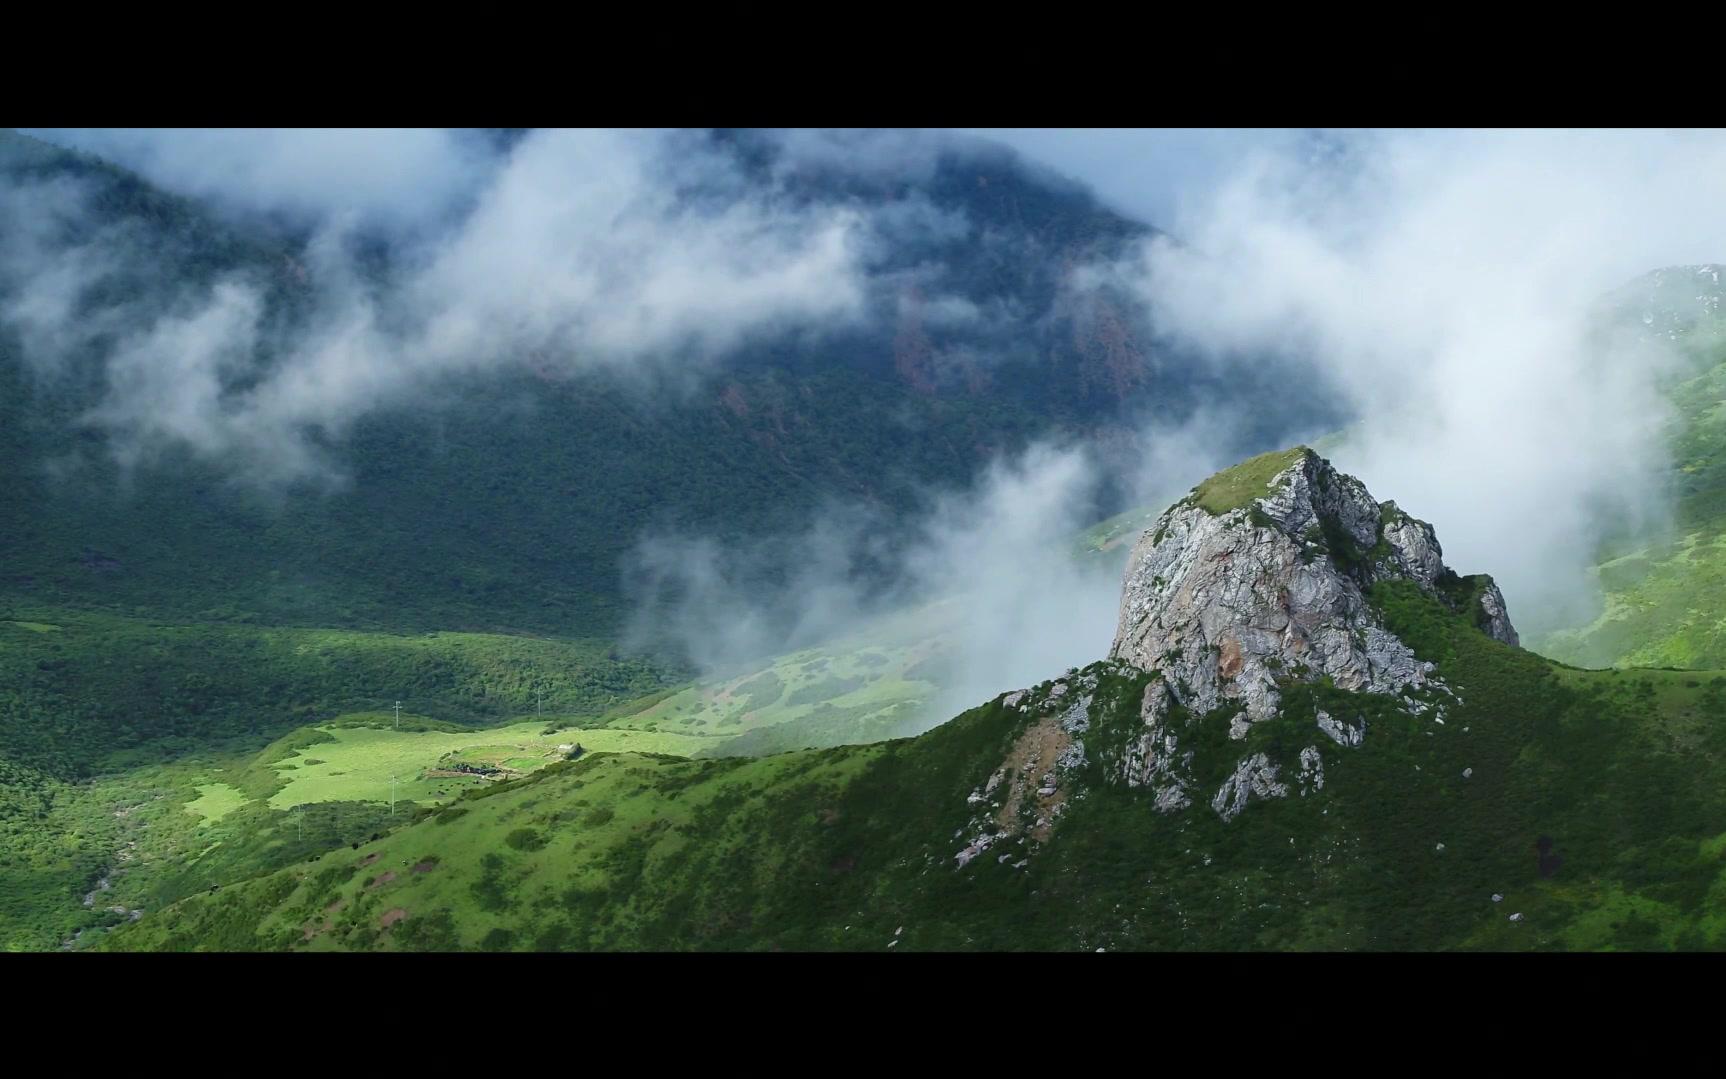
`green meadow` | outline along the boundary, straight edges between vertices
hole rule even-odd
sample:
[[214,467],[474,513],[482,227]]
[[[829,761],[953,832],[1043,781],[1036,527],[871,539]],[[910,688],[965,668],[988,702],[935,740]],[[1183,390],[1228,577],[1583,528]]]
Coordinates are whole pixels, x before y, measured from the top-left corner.
[[244,807],[249,800],[243,791],[223,783],[208,783],[197,786],[198,798],[184,804],[186,809],[202,818],[207,823],[216,823],[233,812]]
[[546,722],[536,719],[507,726],[457,732],[419,732],[355,726],[316,728],[331,740],[316,742],[271,765],[285,780],[285,785],[267,798],[270,807],[284,810],[309,803],[342,801],[381,802],[394,798],[399,803],[436,804],[489,781],[480,775],[448,775],[455,765],[464,764],[526,773],[566,757],[561,747],[580,744],[586,752],[646,752],[690,756],[717,741],[710,736],[611,728],[559,730],[548,735]]
[[[967,802],[1038,720],[996,699],[916,738],[747,758],[688,760],[646,753],[597,754],[474,791],[355,844],[185,900],[101,940],[99,947],[146,950],[582,950],[586,949],[1035,950],[1715,950],[1726,947],[1726,787],[1719,776],[1726,735],[1726,676],[1710,672],[1576,671],[1488,639],[1471,622],[1411,588],[1381,585],[1371,595],[1393,628],[1460,690],[1445,723],[1409,713],[1401,699],[1316,685],[1289,685],[1281,715],[1232,744],[1215,716],[1177,717],[1202,785],[1226,777],[1244,751],[1285,763],[1314,745],[1326,769],[1322,789],[1260,803],[1226,824],[1203,802],[1171,815],[1152,810],[1152,794],[1111,777],[1122,748],[1143,728],[1138,707],[1150,674],[1098,663],[1084,765],[1066,780],[1070,808],[1041,846],[1007,838],[1006,853],[955,865],[974,813]],[[1366,720],[1364,744],[1342,749],[1315,732],[1318,709]]]

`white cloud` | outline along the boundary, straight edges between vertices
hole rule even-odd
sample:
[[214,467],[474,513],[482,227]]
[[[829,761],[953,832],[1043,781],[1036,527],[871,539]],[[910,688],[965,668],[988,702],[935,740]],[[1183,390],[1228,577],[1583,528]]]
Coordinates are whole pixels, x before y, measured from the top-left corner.
[[1658,478],[1669,461],[1658,431],[1666,412],[1657,384],[1670,359],[1648,343],[1591,334],[1590,319],[1602,294],[1655,266],[1717,259],[1726,248],[1726,136],[1651,132],[1391,134],[1364,141],[1353,172],[1321,174],[1284,155],[1262,151],[1175,225],[1184,245],[1156,244],[1145,252],[1138,279],[1163,328],[1225,363],[1263,362],[1268,357],[1307,356],[1331,376],[1366,422],[1338,463],[1358,473],[1378,495],[1434,522],[1454,567],[1499,575],[1516,613],[1534,625],[1574,611],[1603,518],[1657,519],[1662,507]]
[[[68,242],[51,224],[97,214],[73,185],[19,192],[7,205],[26,226],[8,230],[0,261],[16,287],[5,315],[22,332],[32,362],[47,371],[103,326],[122,335],[107,359],[109,396],[87,419],[115,435],[117,455],[131,465],[172,442],[232,460],[263,484],[319,477],[329,463],[313,447],[314,432],[339,437],[356,418],[374,409],[407,403],[445,376],[527,362],[677,372],[698,368],[757,334],[790,329],[829,333],[864,317],[866,292],[857,239],[867,223],[845,208],[780,205],[773,190],[743,184],[733,161],[676,136],[650,132],[546,131],[527,135],[493,171],[460,224],[404,245],[398,275],[383,292],[361,281],[348,256],[351,236],[364,225],[365,201],[406,178],[395,173],[342,187],[333,159],[320,177],[353,197],[325,200],[322,224],[302,259],[313,305],[311,317],[287,338],[266,332],[256,285],[237,280],[180,296],[167,315],[157,306],[127,303],[81,312],[95,285],[114,272],[149,275],[154,255],[134,235],[102,225],[91,238]],[[161,161],[196,158],[200,139],[175,137],[152,145]],[[248,167],[263,167],[294,141],[284,136],[253,145]],[[237,359],[260,345],[269,358],[261,377],[238,377]],[[245,171],[218,152],[233,167],[209,182],[225,186]],[[334,158],[355,144],[345,135],[324,147]],[[374,147],[348,166],[368,176]],[[290,198],[279,188],[257,193],[259,200]],[[426,189],[444,191],[447,177],[431,176]],[[725,198],[687,197],[704,186]],[[306,173],[306,205],[318,188]]]
[[446,213],[484,182],[496,154],[476,136],[439,129],[63,129],[32,132],[42,138],[112,159],[168,189],[217,200],[246,211],[287,212],[313,222],[350,213],[389,228],[419,226]]
[[[707,538],[649,536],[636,551],[633,566],[638,602],[636,640],[673,641],[709,675],[735,674],[746,662],[858,632],[869,625],[919,620],[943,636],[941,688],[918,717],[924,729],[1002,691],[1026,685],[1106,655],[1115,625],[1120,573],[1104,565],[1074,560],[1073,537],[1090,522],[1085,511],[1097,480],[1096,469],[1083,450],[1042,445],[995,463],[973,487],[931,493],[926,509],[896,533],[908,542],[890,549],[884,520],[860,505],[831,505],[812,517],[805,531],[728,549]],[[788,567],[781,588],[762,584],[774,566]]]

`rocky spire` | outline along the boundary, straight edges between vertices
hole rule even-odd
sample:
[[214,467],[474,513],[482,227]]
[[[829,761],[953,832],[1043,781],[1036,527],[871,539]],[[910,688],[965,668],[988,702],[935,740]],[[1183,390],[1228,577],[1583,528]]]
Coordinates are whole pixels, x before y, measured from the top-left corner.
[[[1163,672],[1167,694],[1197,714],[1235,700],[1245,705],[1230,734],[1241,738],[1249,723],[1274,717],[1279,701],[1276,680],[1330,678],[1341,688],[1394,694],[1427,683],[1433,671],[1384,626],[1362,591],[1376,581],[1400,577],[1439,597],[1454,595],[1461,580],[1447,569],[1431,526],[1373,498],[1360,481],[1340,473],[1308,448],[1259,456],[1212,477],[1164,513],[1134,547],[1127,570],[1112,658]],[[1513,645],[1518,642],[1498,589],[1488,578],[1475,578],[1476,620],[1489,635]],[[1157,709],[1148,695],[1147,713]]]

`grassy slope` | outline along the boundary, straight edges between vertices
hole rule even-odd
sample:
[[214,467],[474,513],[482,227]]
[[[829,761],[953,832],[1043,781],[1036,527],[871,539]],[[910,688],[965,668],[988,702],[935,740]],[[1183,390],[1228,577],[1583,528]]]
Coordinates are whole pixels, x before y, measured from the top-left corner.
[[[673,675],[643,662],[614,658],[603,642],[465,634],[400,635],[222,625],[172,625],[68,611],[14,609],[0,623],[0,948],[48,947],[105,917],[79,900],[103,875],[129,860],[163,866],[194,859],[210,845],[191,825],[201,819],[226,838],[220,854],[192,875],[210,883],[280,864],[269,852],[280,820],[236,803],[230,787],[254,799],[271,795],[270,776],[252,776],[253,757],[274,739],[302,742],[318,734],[295,729],[352,711],[406,701],[405,730],[457,732],[543,707],[547,714],[536,723],[603,726],[610,714],[666,685]],[[374,808],[349,808],[345,828],[331,822],[297,831],[307,853],[376,825]],[[155,872],[137,875],[115,900],[151,909],[185,892],[153,883]],[[334,796],[357,807],[376,791],[338,791]],[[500,741],[498,734],[468,734],[474,745]],[[646,735],[658,749],[675,737]],[[686,750],[702,741],[682,738],[675,746]]]
[[1671,449],[1670,487],[1675,497],[1670,530],[1665,535],[1608,543],[1596,572],[1606,602],[1593,623],[1527,642],[1543,653],[1580,666],[1726,667],[1726,541],[1726,316],[1726,289],[1721,285],[1722,266],[1670,267],[1644,276],[1607,299],[1610,316],[1676,351],[1680,361],[1665,390],[1675,412],[1666,436]]
[[393,796],[403,803],[436,803],[463,790],[485,785],[485,779],[432,775],[459,763],[527,773],[564,758],[559,746],[578,744],[590,752],[646,752],[690,756],[716,739],[692,735],[621,729],[554,729],[542,721],[535,720],[496,728],[451,732],[401,732],[385,726],[318,728],[331,739],[307,746],[271,765],[285,777],[285,785],[267,799],[271,808],[288,809],[304,804],[348,800],[382,802]]
[[1596,568],[1605,599],[1605,609],[1592,624],[1552,635],[1536,644],[1544,653],[1585,666],[1625,665],[1697,668],[1726,666],[1726,348],[1718,348],[1700,362],[1713,364],[1669,390],[1678,418],[1670,437],[1674,448],[1674,486],[1679,498],[1670,538],[1613,552]]
[[[0,949],[46,949],[81,931],[97,933],[118,920],[107,907],[149,911],[209,887],[264,873],[401,823],[418,807],[438,805],[512,775],[528,774],[565,758],[567,746],[580,745],[587,752],[638,751],[692,755],[719,738],[624,729],[568,727],[571,717],[541,717],[496,727],[464,728],[406,713],[398,730],[390,713],[356,713],[289,733],[257,753],[215,752],[102,775],[82,783],[50,782],[28,789],[46,796],[22,819],[0,818]],[[458,763],[501,771],[492,778],[452,772]],[[84,905],[79,897],[95,889],[101,902]]]
[[1255,499],[1264,497],[1270,481],[1309,452],[1304,446],[1261,454],[1211,476],[1194,488],[1193,497],[1199,506],[1212,515],[1222,515],[1245,506]]
[[[886,740],[928,726],[928,705],[945,678],[943,638],[955,613],[950,601],[876,621],[850,636],[696,685],[667,684],[673,673],[613,657],[603,643],[482,634],[402,635],[224,625],[175,625],[42,608],[12,610],[0,624],[0,709],[6,722],[0,729],[0,866],[11,875],[0,887],[0,948],[45,948],[111,918],[79,901],[105,874],[114,879],[103,899],[149,911],[192,890],[275,866],[292,850],[308,854],[368,833],[396,775],[398,799],[443,798],[485,780],[420,774],[453,748],[469,763],[533,768],[556,758],[555,746],[580,741],[591,750],[640,749],[701,757]],[[390,725],[389,703],[399,694],[408,708],[402,733],[353,724]],[[128,865],[115,860],[142,836],[149,854]],[[164,866],[189,860],[190,870],[160,884]],[[291,818],[268,812],[302,804],[306,810]],[[1118,547],[1084,556],[1119,559]],[[292,819],[295,835],[283,843],[280,829]]]
[[593,717],[667,685],[675,673],[640,660],[618,658],[605,641],[449,633],[407,635],[312,629],[270,629],[236,625],[172,624],[75,612],[36,610],[0,623],[0,756],[70,778],[194,752],[234,737],[264,740],[322,716],[404,701],[407,708],[439,719],[472,722],[537,710]]
[[[1004,760],[1029,718],[995,701],[917,739],[741,760],[689,761],[639,754],[598,755],[473,795],[376,841],[185,902],[116,931],[107,942],[118,948],[858,948],[1173,948],[1715,948],[1726,946],[1726,678],[1676,673],[1578,672],[1486,639],[1464,619],[1405,589],[1380,587],[1374,594],[1395,629],[1441,669],[1463,698],[1442,724],[1408,715],[1393,701],[1318,687],[1291,688],[1282,718],[1255,729],[1245,747],[1223,740],[1216,716],[1188,734],[1197,773],[1215,783],[1243,753],[1261,750],[1288,766],[1302,746],[1320,746],[1328,783],[1310,796],[1255,803],[1229,825],[1202,806],[1168,817],[1151,811],[1148,795],[1106,781],[1104,770],[1133,732],[1144,676],[1107,669],[1085,741],[1091,762],[1051,840],[1031,853],[1023,871],[986,856],[954,869],[969,793]],[[1317,736],[1316,709],[1369,721],[1365,745],[1346,751]],[[1545,836],[1563,863],[1544,877],[1537,842]]]
[[716,751],[742,754],[880,740],[922,719],[944,676],[944,641],[958,612],[948,600],[873,620],[845,637],[752,664],[728,677],[716,677],[686,688],[640,712],[612,721],[612,726],[730,736]]

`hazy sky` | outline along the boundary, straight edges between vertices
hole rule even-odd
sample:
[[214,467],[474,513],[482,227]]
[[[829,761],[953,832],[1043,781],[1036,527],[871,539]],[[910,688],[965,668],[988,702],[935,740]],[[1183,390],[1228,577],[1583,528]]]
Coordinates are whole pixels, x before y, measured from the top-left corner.
[[969,133],[998,141],[1089,185],[1100,198],[1118,211],[1166,229],[1198,198],[1237,169],[1253,154],[1268,151],[1298,153],[1316,138],[1301,131],[1253,129],[994,128],[965,130]]
[[[225,200],[249,208],[314,214],[355,213],[390,226],[417,224],[447,214],[485,186],[500,163],[494,145],[476,134],[432,129],[155,130],[143,129],[31,129],[36,136],[96,153],[121,163],[176,191]],[[1234,171],[1249,155],[1266,150],[1312,155],[1328,137],[1285,130],[1065,128],[956,129],[1002,143],[1089,185],[1104,201],[1123,213],[1166,228],[1192,200]],[[798,152],[862,168],[915,169],[930,141],[920,132],[873,132],[866,142],[805,132],[787,132],[788,141]]]

